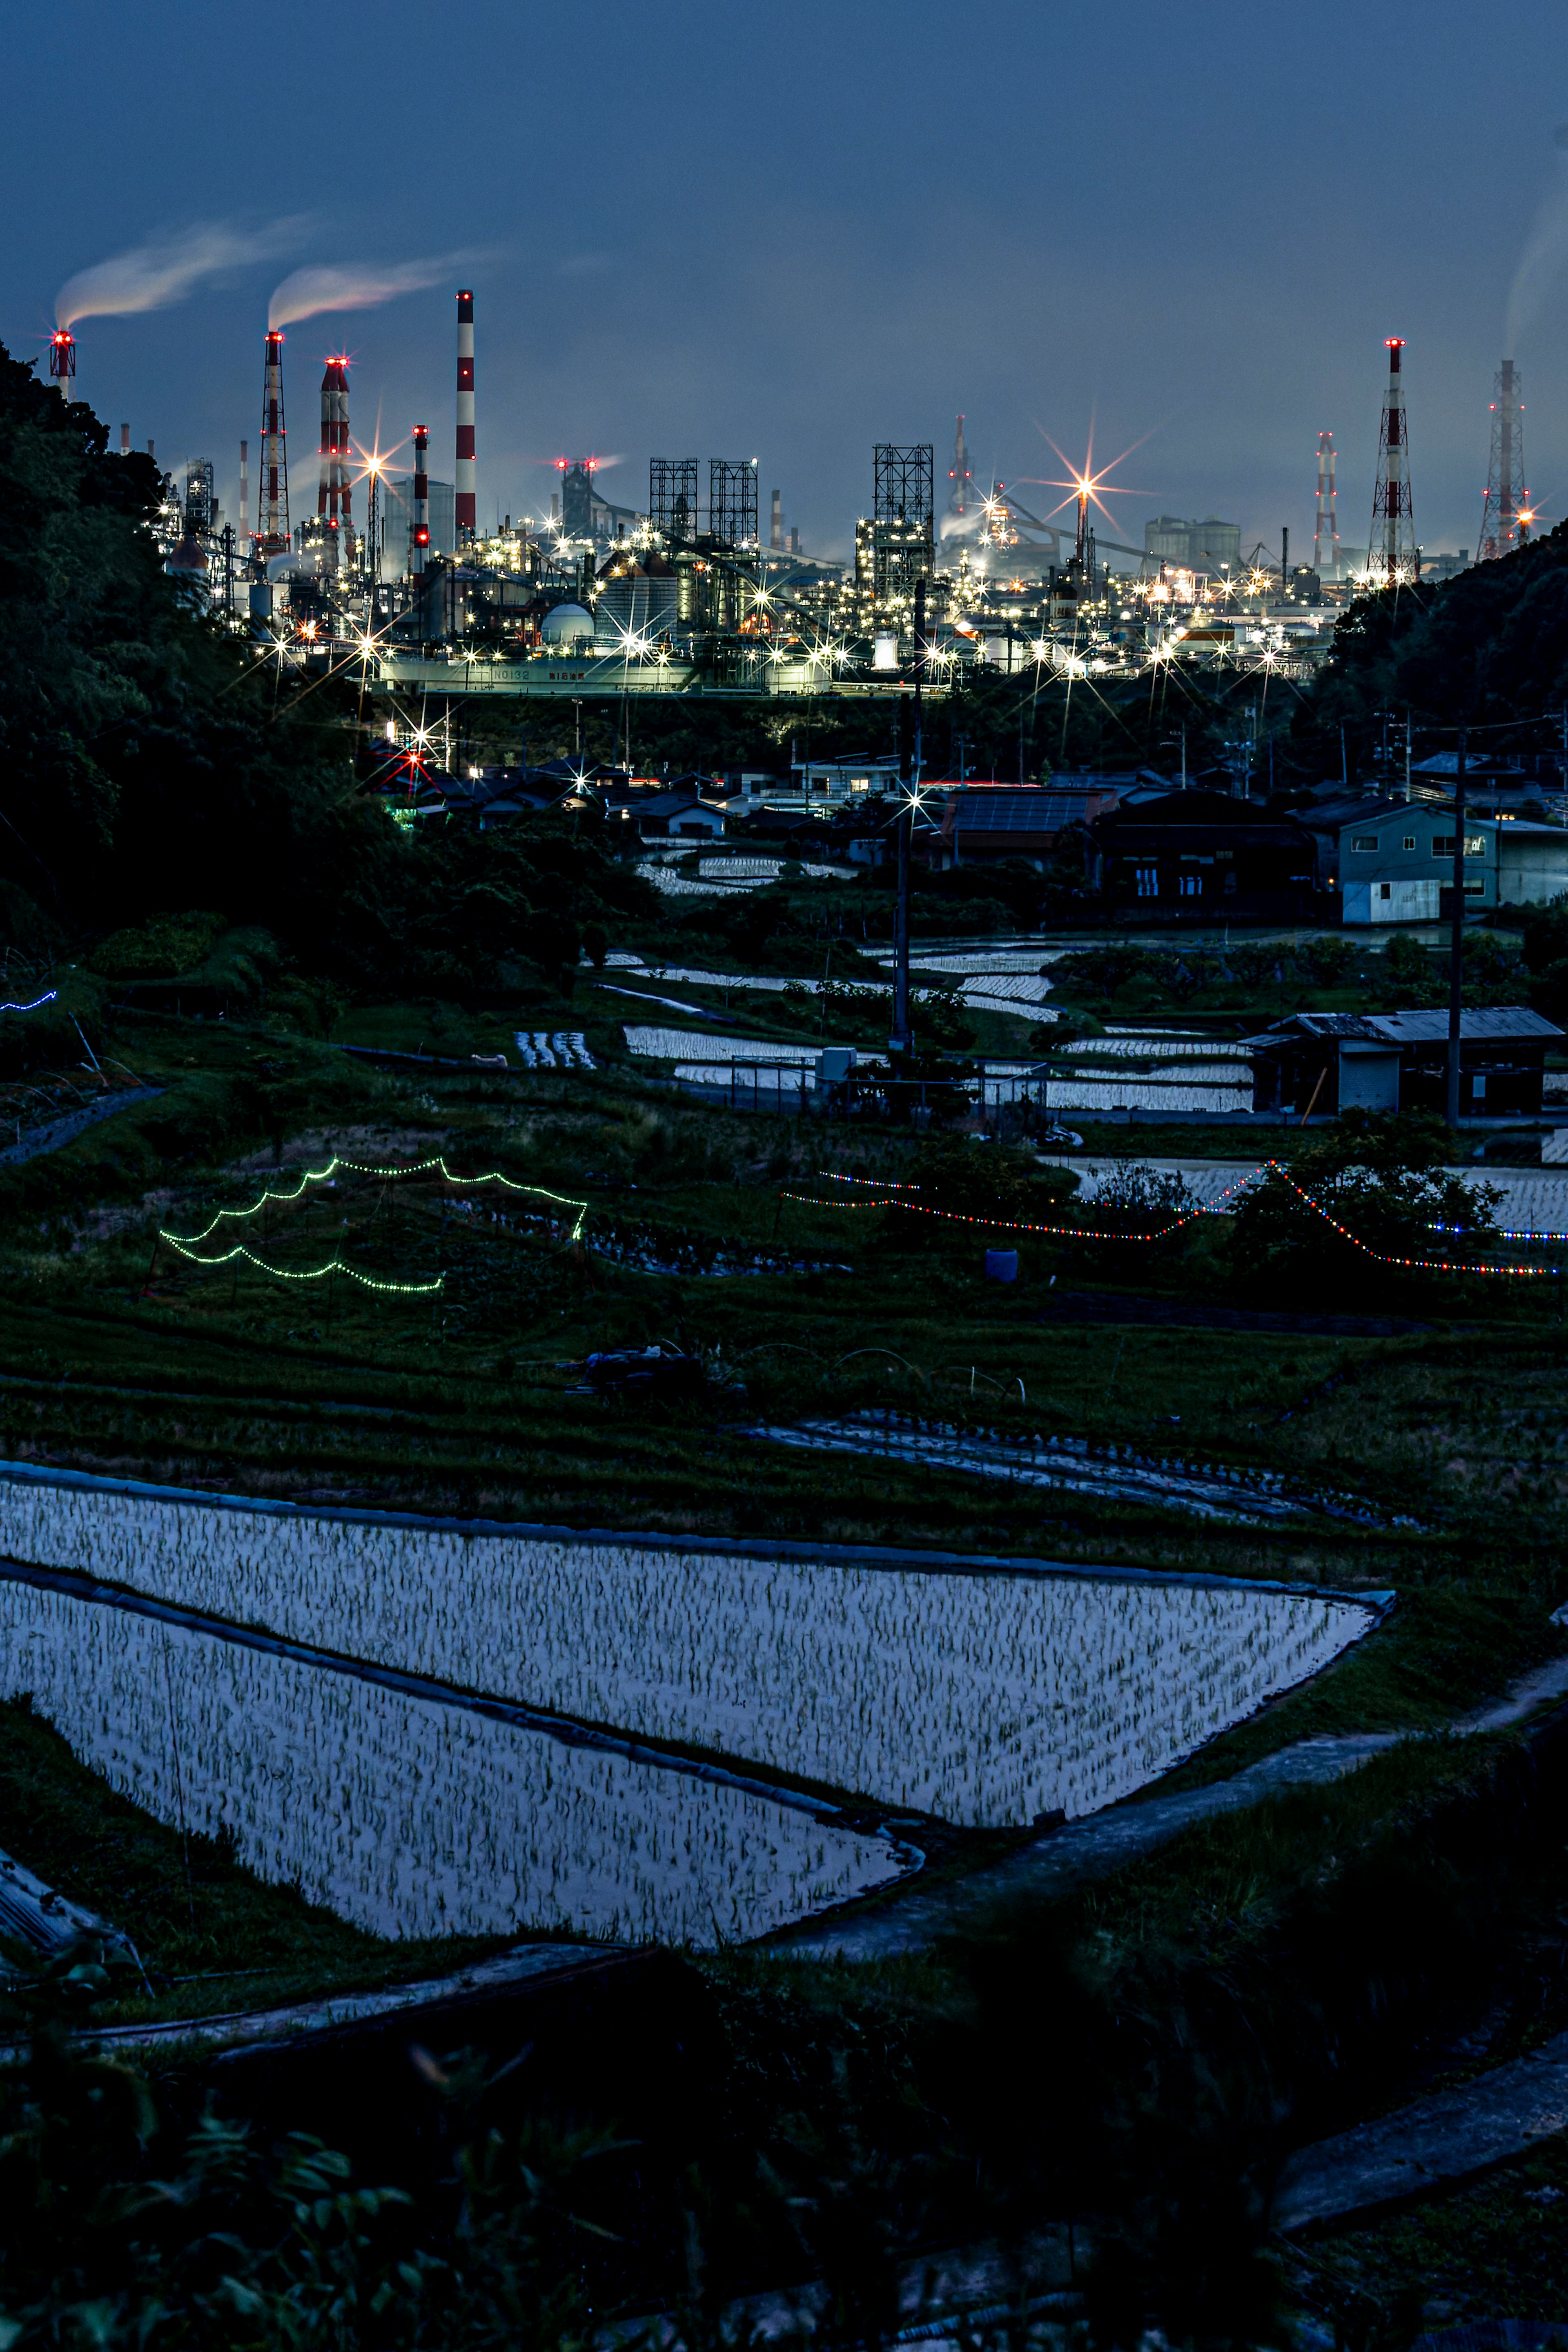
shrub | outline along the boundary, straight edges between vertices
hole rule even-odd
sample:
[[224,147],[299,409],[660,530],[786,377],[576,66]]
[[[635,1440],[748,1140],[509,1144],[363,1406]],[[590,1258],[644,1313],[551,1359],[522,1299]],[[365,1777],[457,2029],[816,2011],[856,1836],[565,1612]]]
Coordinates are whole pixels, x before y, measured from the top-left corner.
[[121,982],[179,977],[192,972],[205,961],[227,926],[224,916],[209,911],[160,914],[142,925],[115,931],[96,949],[89,960],[91,970]]
[[[1443,1164],[1453,1146],[1443,1122],[1424,1116],[1368,1113],[1352,1109],[1292,1162],[1289,1177],[1276,1169],[1242,1196],[1229,1223],[1227,1255],[1233,1274],[1251,1292],[1364,1297],[1367,1293],[1446,1279],[1397,1263],[1478,1255],[1484,1237],[1495,1225],[1496,1190],[1450,1175]],[[1459,1249],[1436,1226],[1468,1236]]]

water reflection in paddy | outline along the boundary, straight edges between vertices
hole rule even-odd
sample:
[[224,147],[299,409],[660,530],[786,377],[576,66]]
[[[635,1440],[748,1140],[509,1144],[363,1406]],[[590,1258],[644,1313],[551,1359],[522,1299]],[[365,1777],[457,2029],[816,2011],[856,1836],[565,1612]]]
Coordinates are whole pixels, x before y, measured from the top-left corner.
[[29,1694],[82,1759],[157,1819],[213,1835],[226,1827],[245,1864],[375,1933],[416,1937],[563,1927],[602,1939],[720,1940],[751,1937],[898,1876],[901,1864],[892,1846],[746,1789],[652,1765],[302,1662],[12,1579],[0,1579],[0,1695]]

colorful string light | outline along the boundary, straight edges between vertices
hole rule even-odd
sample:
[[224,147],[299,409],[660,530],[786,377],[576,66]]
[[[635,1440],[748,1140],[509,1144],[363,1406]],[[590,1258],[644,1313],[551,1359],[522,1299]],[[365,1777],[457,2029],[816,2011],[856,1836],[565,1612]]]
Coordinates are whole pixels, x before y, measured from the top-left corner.
[[[889,1208],[998,1232],[1025,1233],[1066,1239],[1153,1243],[1179,1231],[1200,1217],[1218,1213],[1230,1198],[1273,1171],[1347,1242],[1377,1263],[1406,1269],[1534,1277],[1556,1273],[1553,1267],[1437,1260],[1403,1256],[1379,1252],[1343,1225],[1321,1202],[1298,1184],[1282,1163],[1269,1159],[1207,1202],[1151,1232],[1141,1234],[978,1216],[887,1196],[868,1202],[826,1200],[790,1192],[781,1192],[781,1199],[816,1208],[849,1210]],[[881,1180],[846,1179],[853,1182],[877,1182]]]
[[817,1175],[820,1180],[853,1185],[904,1191],[921,1191],[921,1185],[887,1178],[858,1176],[835,1171],[817,1171]]
[[259,1199],[247,1209],[220,1209],[203,1233],[181,1237],[165,1233],[160,1236],[177,1245],[197,1243],[208,1237],[224,1220],[247,1221],[257,1214],[270,1202],[290,1203],[300,1199],[309,1185],[330,1181],[339,1170],[385,1180],[438,1171],[445,1181],[464,1188],[496,1182],[514,1192],[541,1198],[576,1213],[571,1241],[581,1240],[588,1212],[588,1202],[554,1194],[544,1188],[520,1183],[497,1171],[476,1177],[459,1177],[448,1170],[443,1155],[422,1162],[381,1166],[357,1162],[334,1155],[323,1169],[302,1171],[299,1183],[292,1191],[265,1190]]

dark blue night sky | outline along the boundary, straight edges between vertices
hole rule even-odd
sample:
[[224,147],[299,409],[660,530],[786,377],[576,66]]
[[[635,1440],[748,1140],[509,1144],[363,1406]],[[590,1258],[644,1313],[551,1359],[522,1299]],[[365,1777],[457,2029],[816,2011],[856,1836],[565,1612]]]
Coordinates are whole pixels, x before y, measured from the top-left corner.
[[1531,488],[1553,520],[1568,512],[1568,142],[1567,15],[1559,0],[1372,0],[1310,8],[1261,0],[1123,5],[299,5],[67,4],[10,16],[2,335],[20,357],[41,352],[64,281],[125,249],[216,230],[237,257],[172,307],[79,323],[81,394],[168,461],[211,455],[232,514],[240,436],[256,441],[268,295],[294,268],[476,257],[371,311],[321,314],[289,331],[288,388],[295,480],[313,495],[316,391],[329,344],[353,353],[353,435],[396,442],[416,416],[432,425],[432,472],[450,477],[455,284],[478,292],[479,520],[542,507],[556,454],[615,456],[607,493],[644,505],[648,455],[760,457],[763,501],[775,483],[807,549],[843,552],[868,496],[872,441],[934,439],[941,477],[962,408],[977,472],[1014,480],[1061,473],[1044,435],[1079,454],[1093,416],[1098,457],[1136,443],[1115,517],[1135,541],[1149,514],[1218,511],[1276,546],[1281,521],[1308,551],[1318,430],[1336,433],[1342,540],[1365,542],[1385,334],[1405,335],[1417,534],[1428,548],[1474,546],[1487,461],[1487,406],[1514,295]]

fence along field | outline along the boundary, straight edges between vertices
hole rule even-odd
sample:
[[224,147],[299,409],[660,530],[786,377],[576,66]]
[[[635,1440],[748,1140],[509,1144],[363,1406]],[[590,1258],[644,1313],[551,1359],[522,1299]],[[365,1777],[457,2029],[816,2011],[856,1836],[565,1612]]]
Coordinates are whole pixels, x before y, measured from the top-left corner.
[[1233,1582],[981,1569],[889,1556],[783,1556],[763,1547],[682,1549],[678,1544],[257,1506],[12,1468],[0,1476],[0,1555],[90,1577],[352,1656],[658,1741],[699,1748],[968,1826],[1020,1826],[1058,1807],[1071,1818],[1116,1801],[1330,1661],[1374,1622],[1374,1612],[1352,1599]]

